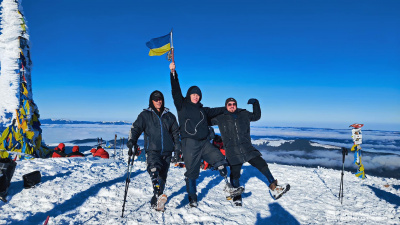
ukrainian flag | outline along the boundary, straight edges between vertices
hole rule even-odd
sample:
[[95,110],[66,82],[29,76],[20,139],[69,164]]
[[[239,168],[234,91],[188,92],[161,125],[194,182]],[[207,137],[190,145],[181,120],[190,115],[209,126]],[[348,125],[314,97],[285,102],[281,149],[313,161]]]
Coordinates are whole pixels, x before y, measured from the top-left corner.
[[149,49],[150,47],[149,56],[159,56],[164,54],[171,50],[171,33],[161,37],[151,39],[150,41],[146,43],[146,45]]

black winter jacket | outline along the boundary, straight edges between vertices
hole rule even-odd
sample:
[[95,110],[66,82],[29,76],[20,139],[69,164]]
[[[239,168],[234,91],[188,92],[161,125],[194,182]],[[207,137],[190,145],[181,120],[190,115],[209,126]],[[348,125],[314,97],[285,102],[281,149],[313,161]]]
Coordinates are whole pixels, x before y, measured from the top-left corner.
[[224,114],[218,116],[211,120],[213,125],[218,125],[222,138],[226,153],[227,159],[230,165],[234,165],[241,164],[247,162],[257,156],[261,156],[260,152],[254,148],[251,142],[250,131],[250,122],[259,120],[261,117],[261,111],[260,106],[257,100],[253,105],[253,113],[250,112],[244,109],[238,109],[233,113],[234,115],[225,109]]
[[153,151],[157,151],[164,155],[171,155],[173,151],[180,151],[179,129],[176,118],[169,110],[168,108],[164,108],[164,110],[160,118],[154,110],[149,107],[140,113],[136,121],[132,125],[131,130],[128,141],[132,140],[134,144],[137,144],[137,141],[140,135],[144,132],[144,147],[147,152]]
[[[170,73],[171,84],[172,90],[172,94],[177,111],[180,127],[180,133],[182,139],[187,138],[191,138],[197,140],[205,140],[209,135],[208,121],[218,115],[222,114],[224,111],[224,107],[215,108],[203,107],[200,101],[196,104],[192,103],[190,99],[190,95],[192,88],[199,88],[195,86],[190,87],[187,92],[186,97],[183,97],[180,86],[177,74],[175,70],[175,74]],[[200,99],[201,101],[201,94]]]

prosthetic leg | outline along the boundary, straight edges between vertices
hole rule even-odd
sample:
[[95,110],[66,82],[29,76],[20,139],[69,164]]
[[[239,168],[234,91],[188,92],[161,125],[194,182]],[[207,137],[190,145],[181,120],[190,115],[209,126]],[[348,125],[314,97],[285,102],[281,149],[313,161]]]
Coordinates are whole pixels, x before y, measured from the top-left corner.
[[165,209],[165,204],[167,201],[167,196],[164,194],[162,194],[165,187],[165,182],[163,179],[159,178],[159,173],[157,170],[157,168],[152,168],[150,174],[152,182],[153,190],[154,195],[153,196],[151,200],[151,207],[158,211],[164,211]]

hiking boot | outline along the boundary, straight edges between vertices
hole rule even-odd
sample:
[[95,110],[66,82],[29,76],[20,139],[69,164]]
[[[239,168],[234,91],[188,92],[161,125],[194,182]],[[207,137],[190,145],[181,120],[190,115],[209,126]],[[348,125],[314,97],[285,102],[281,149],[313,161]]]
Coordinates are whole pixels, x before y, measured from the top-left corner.
[[226,183],[225,188],[224,186],[224,191],[230,194],[231,199],[232,198],[236,196],[241,195],[244,191],[244,187],[241,186],[236,188],[231,185],[230,183]]
[[189,196],[189,206],[191,207],[195,207],[195,209],[198,205],[197,200],[197,196],[192,198],[192,197]]
[[278,183],[276,179],[274,182],[270,184],[270,195],[276,200],[280,198],[284,194],[291,189],[289,184],[278,185]]
[[163,194],[158,198],[156,207],[154,208],[158,211],[160,211],[164,212],[165,210],[165,205],[167,201],[168,200],[167,195]]

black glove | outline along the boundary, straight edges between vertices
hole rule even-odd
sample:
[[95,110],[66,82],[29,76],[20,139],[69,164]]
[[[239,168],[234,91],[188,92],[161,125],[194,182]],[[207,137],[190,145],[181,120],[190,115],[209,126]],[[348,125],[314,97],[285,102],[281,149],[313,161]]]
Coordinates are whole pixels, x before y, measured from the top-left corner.
[[126,144],[129,149],[132,149],[134,146],[135,145],[132,139],[131,139],[129,140],[128,140],[127,144]]
[[253,104],[257,102],[259,100],[252,98],[250,99],[249,99],[247,104]]

